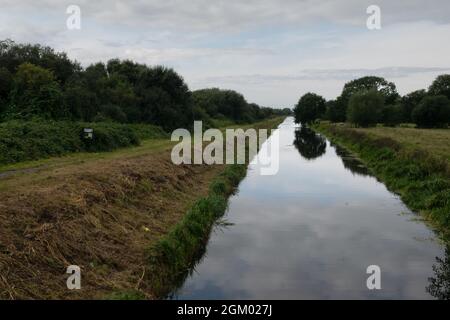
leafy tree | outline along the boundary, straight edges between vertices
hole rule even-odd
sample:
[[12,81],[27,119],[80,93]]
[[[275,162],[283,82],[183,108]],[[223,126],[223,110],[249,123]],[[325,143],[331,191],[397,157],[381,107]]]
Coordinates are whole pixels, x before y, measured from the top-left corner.
[[350,99],[353,94],[363,91],[375,90],[379,92],[383,95],[385,103],[390,104],[394,103],[399,96],[397,92],[395,84],[391,82],[389,82],[383,78],[374,76],[366,76],[349,82],[345,85],[341,96],[346,99]]
[[283,114],[281,109],[276,111],[270,108],[262,108],[256,104],[248,104],[242,95],[232,90],[206,89],[192,94],[182,77],[173,70],[160,66],[151,67],[128,60],[111,59],[105,64],[100,62],[91,65],[84,69],[76,62],[70,60],[65,53],[56,52],[51,48],[38,45],[24,44],[17,44],[10,40],[0,41],[0,115],[3,120],[12,117],[38,117],[52,119],[65,119],[89,121],[111,120],[121,122],[156,124],[167,130],[171,130],[179,127],[190,128],[195,118],[200,117],[212,124],[214,118],[237,122],[250,122],[277,114]]
[[428,128],[437,127],[442,127],[447,125],[450,121],[450,102],[448,98],[442,94],[438,96],[431,96],[425,97],[419,105],[413,110],[412,114],[412,118],[414,122],[420,127]]
[[54,119],[59,119],[67,117],[67,110],[64,108],[62,92],[59,84],[56,80],[52,72],[41,67],[28,63],[24,63],[18,67],[18,70],[14,77],[13,86],[11,96],[11,106],[9,112],[16,117],[22,117],[39,116]]
[[97,115],[99,114],[100,110],[100,101],[95,91],[90,90],[87,85],[85,80],[77,76],[73,78],[66,82],[65,89],[63,95],[64,101],[64,105],[66,105],[71,116],[75,120],[82,120],[88,122],[92,122]]
[[449,100],[450,98],[450,74],[444,74],[446,75],[441,75],[437,77],[429,88],[429,94],[432,95],[438,96],[439,95],[445,95]]
[[282,115],[289,116],[293,114],[293,112],[291,108],[282,108],[280,114]]
[[222,104],[222,95],[223,95],[221,90],[217,88],[212,88],[210,89],[204,89],[195,91],[192,93],[192,97],[193,105],[198,108],[203,110],[211,117],[217,117],[219,112],[219,105]]
[[108,73],[105,64],[101,63],[97,63],[89,66],[83,73],[82,78],[89,90],[98,93],[102,91],[104,83],[108,77]]
[[312,93],[307,93],[301,97],[299,101],[294,110],[295,115],[295,119],[297,123],[301,123],[308,124],[313,122],[320,117],[323,116],[326,110],[326,100],[322,97],[316,94]]
[[223,90],[216,88],[208,88],[210,89],[205,89],[194,91],[192,95],[192,100],[195,107],[203,109],[211,118],[219,118],[224,117],[239,122],[251,122],[256,120],[265,118],[273,114],[273,109],[267,108],[266,109],[262,108],[256,104],[248,104],[244,97],[240,94],[232,90]]
[[146,68],[140,75],[136,88],[136,94],[139,98],[139,106],[141,118],[144,122],[155,124],[161,126],[167,130],[172,130],[181,127],[187,127],[192,126],[192,117],[193,113],[191,99],[191,94],[187,86],[182,77],[177,74],[174,70],[159,66],[154,68]]
[[[121,109],[124,117],[120,117],[123,122],[127,122],[129,118],[130,122],[138,122],[140,119],[137,106],[138,98],[135,94],[134,89],[124,76],[115,73],[105,78],[101,79],[100,84],[101,89],[98,95],[99,95],[102,105],[113,105]],[[119,117],[115,120],[119,121]]]
[[133,86],[137,85],[141,73],[145,71],[148,67],[144,65],[136,63],[130,60],[124,60],[122,61],[118,59],[113,59],[108,61],[106,68],[109,75],[119,75],[123,77]]
[[117,122],[124,123],[128,122],[127,121],[127,116],[124,112],[123,109],[116,105],[112,104],[107,104],[100,107],[101,113],[97,119],[102,121],[107,120],[113,120]]
[[346,113],[348,107],[351,96],[360,92],[374,90],[380,92],[384,98],[385,104],[394,104],[399,97],[394,83],[388,81],[383,78],[374,76],[366,76],[346,83],[341,94],[336,101],[336,107],[333,120],[343,122],[347,117]]
[[9,71],[9,70],[3,67],[0,67],[0,114],[2,113],[7,106],[12,85],[12,79],[13,79],[12,75]]
[[401,98],[401,103],[403,111],[404,117],[404,121],[406,122],[410,122],[412,121],[412,117],[411,117],[413,109],[418,106],[422,100],[424,98],[427,96],[427,92],[424,90],[418,90],[408,94]]
[[68,57],[66,53],[56,52],[52,48],[35,44],[37,45],[25,44],[17,44],[9,39],[4,41],[0,41],[0,66],[4,67],[12,73],[15,73],[19,66],[26,62],[52,71],[56,79],[62,83],[65,83],[72,75],[81,71],[81,66],[76,62],[71,61]]
[[380,118],[380,113],[384,105],[384,99],[382,94],[374,90],[369,91],[356,93],[350,98],[347,116],[348,116],[348,121],[358,126],[367,127],[376,124]]

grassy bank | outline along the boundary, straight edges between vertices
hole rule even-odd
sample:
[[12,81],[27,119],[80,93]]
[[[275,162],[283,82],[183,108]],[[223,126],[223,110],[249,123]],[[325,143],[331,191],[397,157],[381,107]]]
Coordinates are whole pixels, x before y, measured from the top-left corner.
[[201,257],[204,251],[202,250],[208,241],[209,235],[214,224],[224,213],[227,207],[227,197],[232,194],[239,183],[246,175],[246,165],[230,165],[214,179],[210,186],[208,195],[198,200],[188,211],[181,221],[165,236],[161,238],[158,242],[150,246],[148,250],[149,275],[147,280],[151,283],[156,297],[164,297],[181,284],[185,278]]
[[[94,152],[111,151],[119,148],[139,145],[141,140],[153,138],[163,138],[168,136],[161,128],[150,125],[129,125],[114,123],[91,123],[37,120],[33,121],[17,121],[0,122],[0,165],[3,165],[51,157],[52,156],[60,156],[77,152]],[[94,131],[93,139],[83,139],[83,128],[92,128]]]
[[415,211],[420,213],[437,227],[448,242],[450,231],[450,167],[449,163],[450,153],[448,146],[450,139],[450,130],[427,130],[404,128],[383,128],[357,129],[342,125],[337,125],[323,122],[314,126],[315,130],[324,134],[333,141],[346,147],[359,156],[376,176],[386,183],[389,189],[399,194],[406,205]]
[[[202,256],[211,231],[217,220],[225,213],[227,206],[227,198],[234,193],[241,180],[246,176],[247,165],[227,165],[221,173],[211,182],[207,196],[200,199],[191,207],[183,218],[170,232],[148,248],[149,275],[147,279],[151,284],[157,298],[165,297],[180,285],[189,274],[194,266]],[[264,128],[270,129],[275,128],[282,122],[283,118],[277,118],[244,127],[257,129]]]
[[[189,165],[175,166],[171,160],[171,150],[174,143],[167,139],[144,140],[140,146],[101,153],[75,153],[62,158],[54,158],[21,164],[20,172],[0,179],[0,261],[0,299],[89,299],[108,298],[123,299],[154,298],[159,296],[165,282],[151,276],[157,268],[150,262],[167,248],[174,243],[169,240],[166,247],[160,245],[179,224],[177,235],[184,230],[181,226],[204,228],[202,236],[196,238],[205,241],[210,219],[226,206],[226,197],[246,169],[221,166]],[[66,285],[66,267],[71,264],[80,266],[82,271],[82,290],[68,291]],[[166,259],[174,264],[157,263],[173,271],[194,254],[199,242],[192,240],[201,233],[188,234],[192,242],[187,241],[184,258]],[[276,126],[283,119],[277,118],[250,125],[257,128]]]

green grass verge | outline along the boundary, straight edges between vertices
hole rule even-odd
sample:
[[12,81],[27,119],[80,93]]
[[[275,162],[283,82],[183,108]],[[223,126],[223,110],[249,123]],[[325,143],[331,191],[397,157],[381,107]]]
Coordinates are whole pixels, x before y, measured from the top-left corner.
[[211,184],[208,196],[200,199],[196,202],[179,223],[165,236],[154,245],[148,249],[148,264],[150,267],[147,280],[152,284],[152,288],[157,297],[164,297],[184,281],[189,272],[203,254],[205,245],[206,245],[211,231],[216,221],[225,213],[227,206],[227,197],[232,194],[240,182],[246,175],[246,165],[229,165]]
[[448,242],[450,238],[450,169],[448,161],[444,158],[431,154],[427,151],[404,144],[388,137],[378,137],[350,128],[322,122],[313,126],[315,130],[326,135],[331,140],[358,154],[375,175],[385,183],[389,189],[399,194],[406,205],[414,211],[421,213],[424,217],[435,225],[441,233],[444,239]]
[[[151,138],[164,138],[168,136],[161,128],[149,125],[131,125],[112,123],[90,123],[70,122],[37,120],[29,121],[21,121],[16,120],[0,123],[0,165],[3,165],[27,161],[47,158],[53,156],[60,156],[76,152],[92,152],[111,151],[119,148],[139,145],[141,140]],[[83,128],[90,128],[94,129],[94,136],[92,140],[83,139]]]

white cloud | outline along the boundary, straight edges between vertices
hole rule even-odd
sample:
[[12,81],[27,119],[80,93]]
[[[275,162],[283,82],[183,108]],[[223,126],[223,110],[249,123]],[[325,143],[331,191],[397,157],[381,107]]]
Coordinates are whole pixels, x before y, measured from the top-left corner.
[[[366,7],[374,1],[365,0],[325,1],[301,0],[213,0],[166,0],[68,1],[50,0],[32,1],[0,0],[0,38],[11,38],[19,42],[36,42],[49,45],[64,51],[85,65],[100,60],[104,61],[114,57],[127,58],[150,64],[162,64],[173,67],[184,76],[191,88],[221,86],[235,89],[244,93],[249,100],[265,105],[293,105],[300,95],[308,91],[315,91],[329,98],[338,95],[346,80],[369,73],[384,76],[395,82],[402,93],[428,86],[434,77],[449,67],[448,58],[450,51],[450,2],[446,0],[424,1],[417,0],[403,1],[376,1],[382,10],[382,31],[370,31],[365,28]],[[67,6],[74,3],[82,9],[82,31],[67,31],[65,22]]]

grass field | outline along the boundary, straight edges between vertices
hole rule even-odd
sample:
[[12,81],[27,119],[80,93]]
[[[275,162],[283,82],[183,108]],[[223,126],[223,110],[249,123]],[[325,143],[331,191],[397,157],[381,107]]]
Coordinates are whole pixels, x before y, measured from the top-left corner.
[[358,128],[353,130],[361,132],[367,133],[375,137],[384,138],[390,138],[410,148],[420,149],[437,156],[443,157],[450,161],[450,129],[426,129],[404,128],[377,127],[373,128],[362,129]]

